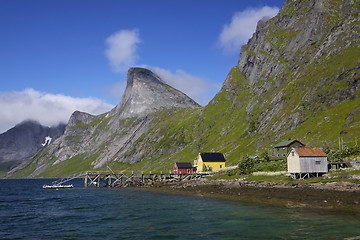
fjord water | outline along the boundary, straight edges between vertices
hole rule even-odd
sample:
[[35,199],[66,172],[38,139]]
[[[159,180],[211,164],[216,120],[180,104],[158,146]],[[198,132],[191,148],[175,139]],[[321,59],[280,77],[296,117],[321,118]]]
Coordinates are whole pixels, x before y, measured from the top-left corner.
[[74,182],[75,187],[71,189],[62,189],[56,190],[42,189],[42,184],[50,184],[52,180],[40,179],[30,180],[0,180],[0,239],[360,239],[360,214],[323,209],[275,207],[232,201],[221,200],[202,196],[159,193],[123,188],[83,188],[81,179]]

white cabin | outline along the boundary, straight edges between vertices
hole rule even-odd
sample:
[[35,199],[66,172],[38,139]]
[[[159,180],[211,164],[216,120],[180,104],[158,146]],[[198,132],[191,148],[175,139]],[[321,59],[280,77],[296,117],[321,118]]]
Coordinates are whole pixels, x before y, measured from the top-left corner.
[[320,175],[328,172],[327,155],[319,148],[311,148],[297,147],[293,147],[289,153],[288,152],[287,161],[288,173],[294,178],[298,178],[302,179],[306,177],[314,176],[318,177]]

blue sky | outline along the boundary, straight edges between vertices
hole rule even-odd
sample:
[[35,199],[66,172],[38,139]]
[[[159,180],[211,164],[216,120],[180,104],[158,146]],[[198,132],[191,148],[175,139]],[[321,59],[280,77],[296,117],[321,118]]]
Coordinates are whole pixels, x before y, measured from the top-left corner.
[[108,111],[119,102],[126,84],[127,69],[132,66],[148,67],[174,87],[184,92],[202,105],[206,105],[219,90],[229,70],[237,64],[241,45],[245,44],[255,30],[256,22],[264,16],[274,16],[282,6],[283,0],[254,0],[250,1],[234,0],[184,0],[180,1],[148,0],[129,1],[107,0],[1,0],[0,5],[0,78],[1,82],[0,95],[0,109],[3,115],[0,119],[0,134],[25,119],[35,119],[46,125],[53,125],[60,121],[66,122],[73,111],[78,110],[96,114]]

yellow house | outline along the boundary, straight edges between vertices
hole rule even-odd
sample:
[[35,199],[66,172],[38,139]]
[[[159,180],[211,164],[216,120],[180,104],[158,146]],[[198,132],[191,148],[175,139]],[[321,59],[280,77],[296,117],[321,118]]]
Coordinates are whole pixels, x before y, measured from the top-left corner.
[[197,172],[208,171],[208,170],[217,171],[225,169],[225,161],[226,161],[222,153],[218,153],[215,152],[211,153],[200,153],[196,161],[195,159],[195,164],[194,164],[197,168]]

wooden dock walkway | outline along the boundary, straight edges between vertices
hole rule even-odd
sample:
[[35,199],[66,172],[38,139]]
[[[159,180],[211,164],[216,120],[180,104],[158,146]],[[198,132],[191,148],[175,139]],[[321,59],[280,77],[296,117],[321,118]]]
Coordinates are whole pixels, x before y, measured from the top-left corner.
[[200,179],[203,177],[209,175],[206,173],[180,174],[174,174],[170,172],[168,174],[160,173],[150,173],[152,172],[144,173],[145,172],[137,173],[133,171],[128,173],[120,172],[122,173],[117,173],[110,171],[87,171],[84,176],[84,188],[92,186],[99,187],[124,187],[132,185],[139,185],[150,184],[156,182],[176,181],[191,180]]
[[139,172],[131,171],[132,172],[127,171],[115,172],[110,169],[108,166],[106,171],[85,171],[77,173],[67,177],[61,178],[57,180],[52,182],[52,185],[47,185],[43,188],[55,189],[60,188],[64,185],[63,184],[68,182],[74,179],[84,179],[84,187],[117,187],[138,186],[155,183],[156,182],[171,182],[187,180],[197,180],[209,175],[209,173],[203,173],[175,174],[170,171],[166,174],[162,172],[158,173],[153,173],[150,171],[146,173],[143,171],[137,171]]

